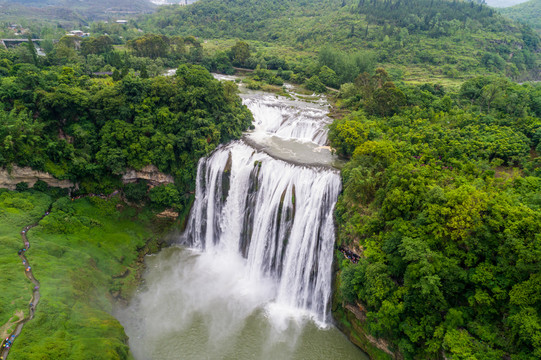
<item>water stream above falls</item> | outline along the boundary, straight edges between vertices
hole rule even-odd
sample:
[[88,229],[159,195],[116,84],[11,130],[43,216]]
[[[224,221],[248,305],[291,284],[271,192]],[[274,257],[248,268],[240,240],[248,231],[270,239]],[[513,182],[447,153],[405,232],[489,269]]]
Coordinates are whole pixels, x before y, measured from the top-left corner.
[[178,239],[179,244],[148,258],[144,282],[129,306],[116,313],[130,338],[130,346],[137,359],[368,359],[365,355],[353,345],[331,324],[330,307],[334,229],[332,213],[340,188],[339,172],[334,168],[339,163],[325,145],[329,120],[325,102],[320,99],[310,102],[243,90],[243,102],[253,112],[255,129],[247,133],[243,139],[223,146],[199,162],[196,195],[186,230]]

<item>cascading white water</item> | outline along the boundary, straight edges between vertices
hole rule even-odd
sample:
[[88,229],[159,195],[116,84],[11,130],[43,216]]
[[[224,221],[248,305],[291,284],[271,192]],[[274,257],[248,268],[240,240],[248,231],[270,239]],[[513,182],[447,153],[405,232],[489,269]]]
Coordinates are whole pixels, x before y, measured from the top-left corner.
[[315,104],[309,106],[299,107],[299,102],[291,102],[283,98],[277,100],[276,97],[268,95],[264,97],[245,97],[243,102],[250,110],[254,116],[254,124],[256,129],[282,138],[310,142],[320,145],[325,145],[327,141],[327,128],[324,126],[331,123],[331,119],[325,115],[327,110]]
[[[185,244],[207,251],[240,253],[247,261],[245,271],[253,277],[272,278],[276,285],[274,301],[266,308],[277,313],[305,312],[322,323],[327,320],[331,285],[331,272],[334,238],[333,209],[341,186],[338,172],[334,169],[294,165],[271,157],[265,153],[256,150],[242,141],[237,141],[215,151],[210,157],[200,160],[198,168],[196,198],[188,224],[182,240]],[[325,145],[327,141],[327,125],[330,121],[323,107],[269,95],[257,96],[247,94],[242,101],[254,115],[255,132],[266,138],[273,137],[284,140]],[[263,138],[251,136],[250,140]]]
[[199,164],[195,204],[183,240],[188,244],[209,251],[238,252],[246,258],[247,264],[246,271],[253,276],[271,278],[276,281],[277,288],[273,306],[306,311],[322,323],[326,320],[331,288],[331,273],[334,232],[332,213],[340,188],[340,179],[337,172],[329,169],[301,167],[277,160],[238,141],[218,150],[208,158],[201,160]]

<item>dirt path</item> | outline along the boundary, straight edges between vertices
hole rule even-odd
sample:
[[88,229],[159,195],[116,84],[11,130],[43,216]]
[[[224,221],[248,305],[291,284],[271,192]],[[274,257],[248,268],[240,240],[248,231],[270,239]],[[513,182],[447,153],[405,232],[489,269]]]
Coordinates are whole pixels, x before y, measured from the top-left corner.
[[13,343],[20,334],[25,324],[29,321],[33,319],[38,304],[40,299],[40,291],[39,293],[40,283],[34,276],[29,262],[26,256],[26,252],[31,247],[27,237],[27,232],[32,228],[38,225],[40,220],[49,214],[50,207],[45,214],[34,224],[24,227],[21,231],[21,236],[23,241],[24,247],[17,252],[23,264],[26,277],[34,284],[34,287],[29,305],[29,315],[23,319],[17,322],[15,329],[8,337],[2,340],[0,355],[0,360],[6,360]]
[[[18,323],[23,320],[24,316],[24,312],[21,310],[16,310],[15,313],[14,317],[11,317],[4,325],[0,327],[0,340],[10,335],[8,331],[11,326]],[[18,318],[18,320],[13,323],[11,323],[14,318]]]

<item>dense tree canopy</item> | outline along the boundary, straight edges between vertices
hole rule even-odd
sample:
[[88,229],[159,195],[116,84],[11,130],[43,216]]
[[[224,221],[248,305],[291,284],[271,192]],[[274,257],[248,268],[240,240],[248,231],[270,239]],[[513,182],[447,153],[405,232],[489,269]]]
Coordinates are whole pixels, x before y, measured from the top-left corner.
[[[441,358],[442,354],[451,359],[495,359],[509,356],[513,359],[535,359],[541,357],[541,298],[539,294],[539,277],[541,273],[541,164],[540,156],[541,122],[538,105],[540,86],[518,85],[501,78],[483,77],[468,80],[456,93],[446,93],[442,87],[430,85],[392,87],[386,84],[383,70],[378,70],[375,75],[361,75],[351,87],[343,87],[341,103],[358,110],[333,123],[330,132],[331,143],[340,154],[351,157],[343,172],[344,191],[338,202],[336,212],[339,229],[339,242],[362,255],[357,265],[344,260],[341,273],[341,293],[345,301],[362,304],[366,311],[368,329],[373,335],[390,339],[406,358]],[[403,102],[399,107],[387,106],[387,115],[371,108],[371,94],[387,88],[402,92]]]
[[528,24],[539,33],[541,33],[541,19],[540,15],[541,7],[541,1],[537,0],[531,0],[509,7],[496,9],[501,13],[506,16],[517,21],[522,22]]
[[[347,115],[334,121],[328,133],[334,150],[351,161],[343,168],[343,192],[336,207],[339,244],[359,253],[360,261],[340,263],[340,296],[349,303],[362,305],[371,335],[388,339],[406,358],[493,359],[535,359],[541,357],[541,293],[540,287],[541,231],[541,85],[511,83],[506,77],[518,79],[538,76],[540,38],[529,27],[512,23],[478,2],[435,0],[402,1],[202,0],[189,7],[168,7],[128,25],[93,23],[90,31],[104,35],[83,40],[66,36],[50,46],[45,57],[38,57],[31,43],[0,53],[0,166],[23,165],[51,173],[58,178],[78,181],[83,192],[106,192],[121,186],[120,177],[128,168],[139,169],[151,164],[175,177],[175,183],[148,189],[144,182],[125,185],[124,196],[135,204],[149,200],[154,206],[187,212],[193,190],[197,160],[224,142],[240,137],[252,118],[240,101],[235,84],[215,81],[208,71],[233,72],[233,65],[252,69],[248,86],[255,89],[268,85],[280,88],[287,80],[317,93],[340,88],[335,105]],[[403,78],[402,68],[436,76],[467,80],[452,93],[438,84],[408,85],[393,80]],[[84,231],[84,219],[76,219],[71,230],[54,214],[46,232]],[[259,40],[296,50],[293,54],[262,52],[251,44]],[[230,39],[230,44],[209,51],[193,36]],[[68,200],[57,208],[59,216],[70,215]],[[178,68],[175,77],[158,76],[167,68]],[[498,76],[473,76],[489,72]]]

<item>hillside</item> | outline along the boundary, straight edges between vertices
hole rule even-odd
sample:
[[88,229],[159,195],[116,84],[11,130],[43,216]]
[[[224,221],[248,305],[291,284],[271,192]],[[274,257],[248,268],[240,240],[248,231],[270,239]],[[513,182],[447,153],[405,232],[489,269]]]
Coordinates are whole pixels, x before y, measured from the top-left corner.
[[525,2],[529,0],[489,0],[484,2],[489,6],[499,8],[505,8],[514,6]]
[[147,31],[172,35],[192,35],[208,39],[235,38],[276,44],[292,48],[296,52],[301,50],[317,52],[321,47],[327,45],[344,50],[377,51],[377,61],[387,67],[394,66],[406,71],[429,77],[463,78],[473,74],[496,73],[518,79],[539,78],[538,63],[539,36],[531,30],[502,17],[496,10],[470,2],[453,2],[442,0],[421,0],[405,2],[370,2],[351,0],[310,1],[294,0],[275,2],[268,0],[203,0],[189,6],[167,6],[159,8],[157,12],[142,19],[137,25]]
[[539,33],[541,34],[541,0],[531,0],[514,6],[498,10],[505,16],[517,21],[527,23]]
[[116,0],[113,2],[105,0],[88,1],[62,0],[31,0],[27,1],[23,0],[10,0],[0,2],[0,20],[12,22],[16,21],[21,22],[42,21],[54,21],[64,26],[79,26],[81,23],[85,25],[92,21],[120,17],[131,17],[145,13],[152,12],[156,8],[154,4],[147,0]]
[[[467,80],[457,92],[445,92],[441,87],[426,85],[394,88],[381,69],[372,78],[364,76],[351,96],[342,93],[342,101],[363,109],[333,122],[329,134],[332,147],[352,159],[342,169],[343,191],[336,206],[338,245],[359,255],[359,260],[352,262],[341,256],[340,294],[349,307],[365,313],[361,317],[344,319],[348,312],[336,312],[336,318],[354,328],[362,328],[371,335],[389,340],[406,359],[541,359],[541,266],[541,166],[539,135],[541,131],[541,85],[518,85],[501,78],[480,77]],[[392,109],[392,97],[407,105]]]

